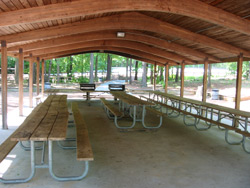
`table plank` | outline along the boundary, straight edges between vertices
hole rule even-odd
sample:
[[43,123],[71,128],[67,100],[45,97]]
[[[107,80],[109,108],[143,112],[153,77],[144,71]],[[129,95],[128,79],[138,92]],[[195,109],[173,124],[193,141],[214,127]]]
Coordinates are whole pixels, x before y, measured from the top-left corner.
[[113,91],[115,92],[110,92],[114,97],[118,98],[126,103],[130,105],[145,105],[149,106],[150,105],[154,105],[154,104],[140,99],[134,96],[130,95],[123,91]]
[[31,114],[27,117],[20,127],[14,132],[11,138],[12,141],[25,141],[29,140],[30,137],[34,131],[39,125],[40,123],[43,119],[47,113],[47,107],[45,106],[40,105],[38,109],[37,108],[33,110]]
[[35,141],[47,141],[50,133],[55,122],[58,114],[59,113],[55,114],[51,114],[47,113],[45,117],[41,123],[39,125],[36,130],[35,130],[30,138],[30,140]]
[[55,122],[54,123],[53,127],[51,131],[48,139],[51,140],[55,141],[56,140],[65,140],[66,138],[67,130],[68,126],[68,122],[69,114],[68,112],[66,113],[60,113],[58,114]]

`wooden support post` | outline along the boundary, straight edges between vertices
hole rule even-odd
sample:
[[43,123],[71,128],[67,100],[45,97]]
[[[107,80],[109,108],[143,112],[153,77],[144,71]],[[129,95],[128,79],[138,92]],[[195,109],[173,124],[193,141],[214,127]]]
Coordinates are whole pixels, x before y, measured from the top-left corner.
[[153,87],[153,91],[157,90],[156,89],[156,81],[157,77],[156,68],[156,62],[154,65],[154,74]]
[[202,98],[202,102],[206,102],[207,90],[207,82],[208,68],[208,58],[205,58],[204,63],[204,67],[203,82],[203,87]]
[[2,84],[1,88],[2,92],[2,128],[4,129],[8,129],[7,120],[7,63],[8,65],[7,58],[7,48],[6,41],[1,41],[1,80]]
[[23,116],[23,64],[24,66],[23,62],[24,62],[23,50],[21,47],[19,50],[19,116]]
[[165,65],[165,93],[167,93],[168,88],[168,84],[169,70],[169,66],[167,62]]
[[38,96],[40,92],[39,81],[40,67],[40,59],[41,58],[37,57],[37,71],[36,78],[36,82],[37,88],[36,86],[37,90],[37,96]]
[[237,67],[237,73],[236,88],[235,104],[235,109],[240,109],[241,94],[242,78],[242,74],[243,58],[243,54],[240,54],[238,58]]
[[33,58],[31,58],[29,64],[29,107],[32,108],[33,106]]
[[180,93],[180,97],[183,97],[184,95],[184,75],[185,65],[185,61],[183,61],[181,65],[181,84]]
[[45,70],[44,72],[45,68],[45,62],[43,58],[42,61],[42,68],[41,81],[41,85],[42,89],[41,90],[42,94],[42,98],[44,95],[44,79],[45,75],[44,74]]

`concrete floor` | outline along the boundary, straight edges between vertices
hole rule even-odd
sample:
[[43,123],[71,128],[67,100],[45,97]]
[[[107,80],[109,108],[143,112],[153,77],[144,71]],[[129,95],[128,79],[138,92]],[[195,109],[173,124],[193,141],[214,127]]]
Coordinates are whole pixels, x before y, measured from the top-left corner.
[[[99,101],[92,101],[91,106],[87,106],[86,102],[79,102],[79,106],[84,117],[88,125],[89,134],[94,154],[94,161],[90,163],[90,167],[89,172],[86,178],[80,181],[64,182],[59,182],[51,178],[47,169],[37,169],[35,177],[29,183],[12,185],[8,185],[0,184],[0,187],[8,188],[13,187],[22,188],[30,187],[43,188],[58,187],[62,188],[66,187],[105,188],[129,188],[133,187],[140,188],[151,188],[155,187],[160,188],[179,188],[183,187],[188,188],[246,188],[250,187],[250,155],[245,153],[240,146],[230,146],[224,140],[224,132],[215,127],[207,131],[196,131],[194,127],[185,127],[181,118],[170,119],[164,118],[163,125],[159,130],[144,130],[139,122],[134,129],[127,131],[119,131],[115,126],[113,121],[109,120],[100,105]],[[27,176],[29,172],[29,152],[24,152],[18,145],[0,165],[0,176],[9,177],[15,176],[20,177]],[[55,145],[55,163],[57,167],[56,172],[61,175],[68,173],[80,174],[81,163],[76,161],[75,151],[71,150],[62,150]],[[73,134],[75,128],[69,128],[69,134]],[[5,165],[9,166],[3,174]],[[146,121],[154,121],[152,117]],[[2,142],[4,137],[0,137]],[[3,135],[2,129],[0,132]]]

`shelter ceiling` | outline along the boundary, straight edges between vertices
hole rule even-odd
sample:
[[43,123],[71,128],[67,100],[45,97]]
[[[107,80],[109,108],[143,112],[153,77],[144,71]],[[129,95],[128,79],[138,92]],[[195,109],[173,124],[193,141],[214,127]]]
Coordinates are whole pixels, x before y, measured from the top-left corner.
[[[117,39],[113,36],[112,40],[117,40],[116,44],[120,43],[119,48],[126,42],[135,46],[126,46],[126,50],[119,49],[116,53],[125,55],[130,49],[135,54],[127,54],[127,57],[135,57],[153,62],[159,58],[165,58],[165,60],[159,59],[159,63],[165,64],[169,59],[173,63],[181,62],[181,58],[188,63],[201,63],[207,56],[210,62],[219,62],[227,59],[234,60],[242,52],[247,61],[250,56],[250,0],[225,0],[178,0],[180,1],[166,0],[157,1],[149,0],[118,0],[114,1],[108,0],[74,0],[70,1],[66,0],[0,0],[0,40],[6,40],[8,48],[11,49],[9,55],[15,55],[19,48],[24,47],[24,53],[34,53],[38,48],[34,47],[25,51],[25,46],[33,46],[41,44],[52,43],[57,40],[68,41],[71,36],[73,42],[75,35],[91,33],[112,33],[113,35],[118,31],[125,31],[128,37],[124,39]],[[89,49],[81,47],[80,43],[85,41],[80,41],[71,43],[73,47],[64,49],[63,46],[67,46],[70,42],[55,42],[53,48],[60,47],[61,52],[49,53],[49,49],[53,46],[44,46],[39,52],[39,58],[56,57],[60,57],[71,54],[80,53],[85,49],[89,51],[104,50],[115,53],[114,46],[109,47],[106,45],[94,45],[95,49]],[[144,50],[147,50],[147,57],[142,57],[143,53],[135,53],[133,50],[142,50],[142,45]],[[100,40],[108,40],[100,37],[92,38],[93,41]],[[136,44],[135,36],[139,36]],[[160,52],[160,57],[155,58]],[[164,57],[161,53],[165,53]],[[159,45],[161,40],[162,45]]]

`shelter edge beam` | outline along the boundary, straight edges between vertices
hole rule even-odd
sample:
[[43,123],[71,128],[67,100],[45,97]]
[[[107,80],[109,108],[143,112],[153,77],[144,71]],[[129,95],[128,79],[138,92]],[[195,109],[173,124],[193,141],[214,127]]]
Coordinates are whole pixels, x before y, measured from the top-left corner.
[[85,47],[100,46],[101,46],[121,47],[125,48],[142,51],[142,52],[146,51],[148,53],[159,57],[168,59],[176,62],[181,61],[181,58],[185,60],[187,64],[196,64],[196,62],[177,54],[159,49],[160,48],[153,48],[149,46],[142,43],[129,41],[121,40],[122,41],[108,40],[97,40],[93,41],[77,43],[73,45],[64,45],[57,47],[53,47],[39,50],[35,50],[24,53],[27,57],[29,53],[32,53],[34,57],[35,56],[42,56],[42,54],[46,54],[49,52],[53,53],[54,52],[58,52],[68,50],[72,50]]
[[[88,48],[73,50],[57,53],[47,54],[43,56],[44,60],[49,60],[49,59],[65,57],[78,54],[90,53],[97,52],[111,53],[114,54],[119,55],[130,58],[141,61],[144,61],[148,63],[153,64],[156,62],[151,59],[148,59],[144,57],[138,56],[138,54],[134,55],[128,54],[128,52],[122,52],[121,49],[111,48],[99,48],[99,50],[96,50],[98,49],[91,47],[93,48]],[[157,65],[161,66],[164,64],[157,62]]]
[[[86,41],[99,40],[104,40],[111,39],[119,41],[120,40],[131,41],[135,41],[140,42],[144,44],[152,45],[155,47],[167,50],[172,50],[178,53],[179,52],[199,58],[204,59],[205,57],[209,57],[213,62],[218,62],[222,61],[218,58],[208,54],[180,45],[174,43],[170,43],[164,40],[154,37],[138,33],[124,30],[126,34],[126,38],[117,38],[116,33],[116,31],[104,31],[106,32],[101,31],[88,33],[78,34],[73,35],[69,36],[65,36],[53,39],[48,39],[43,41],[35,42],[28,44],[22,45],[22,47],[26,52],[32,50],[36,50],[46,48],[54,47],[68,44],[72,44]],[[18,50],[19,45],[8,48],[8,51],[14,52]]]
[[[116,51],[133,55],[148,59],[158,62],[162,64],[164,64],[168,61],[173,64],[176,64],[176,62],[169,59],[159,57],[146,52],[141,51],[132,49],[124,48],[120,47],[106,46],[94,45],[96,46],[87,46],[79,48],[75,50],[76,49],[69,49],[62,51],[62,56],[63,54],[63,53],[67,53],[67,51],[72,51],[70,52],[75,53],[88,50],[88,51],[93,50],[111,50]],[[40,54],[37,56],[44,58],[45,58],[45,54]],[[30,57],[25,57],[28,58]],[[47,53],[49,53],[48,51]]]
[[9,43],[27,41],[32,40],[36,40],[45,39],[67,35],[72,34],[91,32],[98,31],[101,27],[103,31],[104,30],[121,30],[125,29],[130,30],[139,30],[152,32],[172,36],[191,41],[192,42],[197,43],[226,52],[237,55],[240,53],[244,53],[245,56],[250,57],[250,52],[246,50],[239,48],[223,42],[210,38],[200,34],[194,33],[190,31],[177,26],[156,19],[142,14],[140,13],[130,12],[128,13],[124,13],[120,15],[116,15],[108,16],[80,22],[76,23],[72,26],[71,24],[67,24],[60,26],[56,26],[48,28],[15,34],[7,35],[0,37],[0,40],[5,40]]
[[232,29],[245,34],[250,35],[250,25],[248,20],[240,18],[240,17],[220,9],[199,1],[187,0],[181,0],[175,1],[163,0],[159,1],[151,0],[139,0],[131,2],[131,1],[118,0],[113,3],[107,0],[95,0],[93,4],[93,0],[78,1],[61,3],[60,3],[43,6],[28,8],[14,11],[6,12],[0,14],[0,26],[9,26],[19,24],[25,24],[45,21],[57,19],[68,18],[79,16],[85,16],[104,13],[114,12],[137,11],[149,11],[164,12],[182,15],[200,19],[231,29]]

